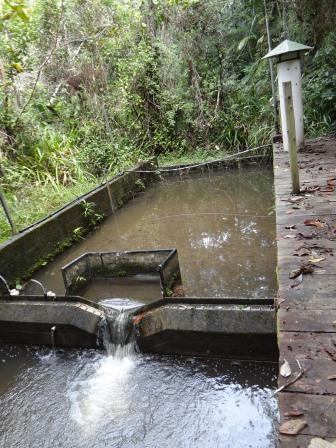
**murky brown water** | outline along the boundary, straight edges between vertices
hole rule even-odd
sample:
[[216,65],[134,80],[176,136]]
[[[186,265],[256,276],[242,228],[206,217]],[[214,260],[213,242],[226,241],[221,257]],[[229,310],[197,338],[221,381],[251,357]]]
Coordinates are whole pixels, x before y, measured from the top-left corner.
[[0,400],[0,448],[131,448],[191,448],[269,448],[276,447],[277,402],[272,393],[276,383],[276,365],[267,363],[245,363],[235,365],[223,360],[138,355],[119,359],[93,350],[59,350],[56,357],[47,349],[35,350],[31,348],[0,346],[1,377]]
[[[83,253],[90,251],[107,251],[140,249],[177,248],[181,267],[183,282],[188,296],[272,298],[276,289],[275,266],[276,261],[275,244],[275,222],[273,212],[272,171],[266,169],[255,171],[244,170],[226,172],[209,176],[196,176],[167,180],[152,186],[103,223],[98,230],[88,238],[67,251],[34,277],[46,285],[48,289],[60,294],[65,292],[60,272],[61,267]],[[124,289],[122,297],[133,294],[134,288]]]
[[142,302],[143,303],[151,303],[152,301],[159,300],[162,298],[161,294],[160,281],[159,277],[139,276],[132,276],[128,277],[107,279],[95,279],[91,282],[83,289],[78,293],[82,296],[94,301],[98,299],[116,298],[131,298]]

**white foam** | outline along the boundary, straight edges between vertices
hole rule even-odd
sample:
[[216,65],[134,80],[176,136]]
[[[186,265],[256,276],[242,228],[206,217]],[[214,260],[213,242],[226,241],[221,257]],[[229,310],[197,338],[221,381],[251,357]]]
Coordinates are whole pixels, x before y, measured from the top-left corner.
[[[94,431],[101,420],[103,415],[110,420],[120,420],[127,414],[132,403],[130,384],[130,376],[135,366],[135,359],[131,357],[120,358],[111,356],[105,356],[96,361],[94,368],[94,372],[86,379],[79,378],[71,383],[68,389],[67,396],[71,403],[70,416],[74,420],[88,432]],[[85,378],[88,372],[86,368],[80,376]]]

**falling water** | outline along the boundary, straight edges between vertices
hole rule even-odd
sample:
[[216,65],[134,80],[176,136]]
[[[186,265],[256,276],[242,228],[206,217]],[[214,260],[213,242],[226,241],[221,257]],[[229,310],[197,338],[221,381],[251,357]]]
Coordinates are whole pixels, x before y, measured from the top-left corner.
[[105,318],[102,324],[102,336],[103,342],[109,356],[119,359],[133,356],[135,352],[136,341],[132,321],[133,312],[142,305],[140,302],[128,299],[107,299],[100,302],[104,309],[105,313]]
[[51,339],[51,343],[53,354],[57,353],[56,352],[55,339],[56,326],[52,326],[50,332]]

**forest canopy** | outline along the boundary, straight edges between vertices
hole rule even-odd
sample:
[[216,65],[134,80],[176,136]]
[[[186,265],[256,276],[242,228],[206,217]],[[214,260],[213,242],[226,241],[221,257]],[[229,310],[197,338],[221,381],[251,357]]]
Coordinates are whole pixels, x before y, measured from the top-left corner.
[[[204,158],[270,142],[274,130],[269,65],[260,58],[268,52],[265,22],[265,8],[269,18],[273,47],[286,37],[313,46],[314,50],[305,57],[304,98],[306,135],[313,136],[335,132],[336,104],[336,1],[329,0],[150,0],[2,0],[0,20],[0,134],[1,184],[8,197],[19,224],[27,224],[71,196],[87,189],[105,176],[154,155],[163,161],[184,157]],[[45,191],[49,206],[43,202],[28,212],[32,200]]]

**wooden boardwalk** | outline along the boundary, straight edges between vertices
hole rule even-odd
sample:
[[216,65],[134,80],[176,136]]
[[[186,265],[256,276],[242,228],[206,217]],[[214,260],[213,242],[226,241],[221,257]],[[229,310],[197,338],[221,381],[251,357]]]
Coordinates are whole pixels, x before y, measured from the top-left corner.
[[[313,437],[320,437],[332,442],[336,437],[336,139],[322,138],[308,141],[303,151],[299,153],[301,192],[300,196],[292,196],[288,153],[284,153],[277,144],[274,150],[274,163],[278,253],[278,276],[279,288],[277,301],[278,339],[281,365],[285,358],[289,363],[292,374],[286,378],[279,376],[279,387],[299,377],[295,382],[279,393],[280,415],[280,447],[307,447]],[[299,426],[304,426],[297,435],[288,435],[282,434],[285,422],[290,423],[295,433]]]

